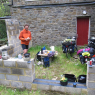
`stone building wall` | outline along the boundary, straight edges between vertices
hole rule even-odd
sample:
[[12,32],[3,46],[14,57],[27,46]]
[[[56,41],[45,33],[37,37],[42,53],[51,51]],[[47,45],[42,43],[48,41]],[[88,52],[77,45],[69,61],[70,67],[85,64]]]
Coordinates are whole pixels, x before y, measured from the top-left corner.
[[[17,19],[19,22],[21,27],[22,26],[26,23],[28,23],[30,26],[30,30],[32,33],[32,39],[33,37],[32,42],[33,42],[32,45],[48,44],[49,45],[61,45],[61,41],[65,39],[68,36],[75,36],[77,33],[77,17],[89,17],[90,19],[90,35],[93,36],[93,35],[95,36],[95,5],[90,5],[86,6],[57,6],[56,8],[56,6],[41,8],[42,7],[38,8],[26,8],[16,7],[18,8],[12,7],[11,9],[12,19],[18,18]],[[87,13],[85,16],[83,13],[84,9]]]

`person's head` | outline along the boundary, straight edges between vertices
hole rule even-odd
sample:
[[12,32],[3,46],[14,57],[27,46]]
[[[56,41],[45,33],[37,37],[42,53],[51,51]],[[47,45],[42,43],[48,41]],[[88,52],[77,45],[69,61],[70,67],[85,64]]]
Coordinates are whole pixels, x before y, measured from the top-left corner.
[[25,30],[28,30],[29,26],[30,25],[26,24],[24,26]]

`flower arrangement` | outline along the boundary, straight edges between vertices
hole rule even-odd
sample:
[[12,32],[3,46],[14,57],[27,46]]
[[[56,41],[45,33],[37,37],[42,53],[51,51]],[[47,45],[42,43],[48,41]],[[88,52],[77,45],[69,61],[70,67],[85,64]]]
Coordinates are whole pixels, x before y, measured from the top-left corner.
[[68,78],[66,78],[63,74],[62,77],[60,81],[60,83],[61,85],[66,86],[68,83]]
[[68,78],[62,77],[60,81],[65,82],[69,79],[66,79]]

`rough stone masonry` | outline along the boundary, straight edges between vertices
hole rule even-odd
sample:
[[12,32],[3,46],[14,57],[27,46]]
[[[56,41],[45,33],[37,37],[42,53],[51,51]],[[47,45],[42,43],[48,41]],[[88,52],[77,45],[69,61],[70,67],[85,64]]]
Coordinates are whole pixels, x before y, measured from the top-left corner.
[[[61,41],[65,39],[66,37],[71,36],[75,36],[77,32],[77,18],[80,17],[89,17],[90,19],[90,25],[89,36],[94,36],[95,30],[95,4],[81,4],[85,2],[90,2],[94,0],[44,0],[40,1],[24,0],[13,0],[13,5],[9,6],[11,7],[11,13],[12,19],[17,19],[20,25],[20,27],[23,27],[24,24],[27,23],[30,25],[30,30],[32,34],[33,40],[32,38],[32,43],[33,47],[35,45],[47,44],[50,45],[61,45]],[[84,10],[88,13],[84,15],[83,13]],[[11,5],[11,2],[10,3]],[[74,5],[75,4],[77,5]]]

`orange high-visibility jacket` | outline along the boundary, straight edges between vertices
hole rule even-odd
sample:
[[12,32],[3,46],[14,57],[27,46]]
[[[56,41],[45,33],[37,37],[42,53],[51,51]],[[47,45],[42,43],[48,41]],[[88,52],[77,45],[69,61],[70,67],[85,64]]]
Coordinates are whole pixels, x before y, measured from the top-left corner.
[[[20,33],[19,38],[21,40],[21,44],[29,45],[30,40],[32,39],[31,34],[32,33],[28,30],[27,32],[24,28]],[[29,37],[31,39],[27,41],[25,39]]]

